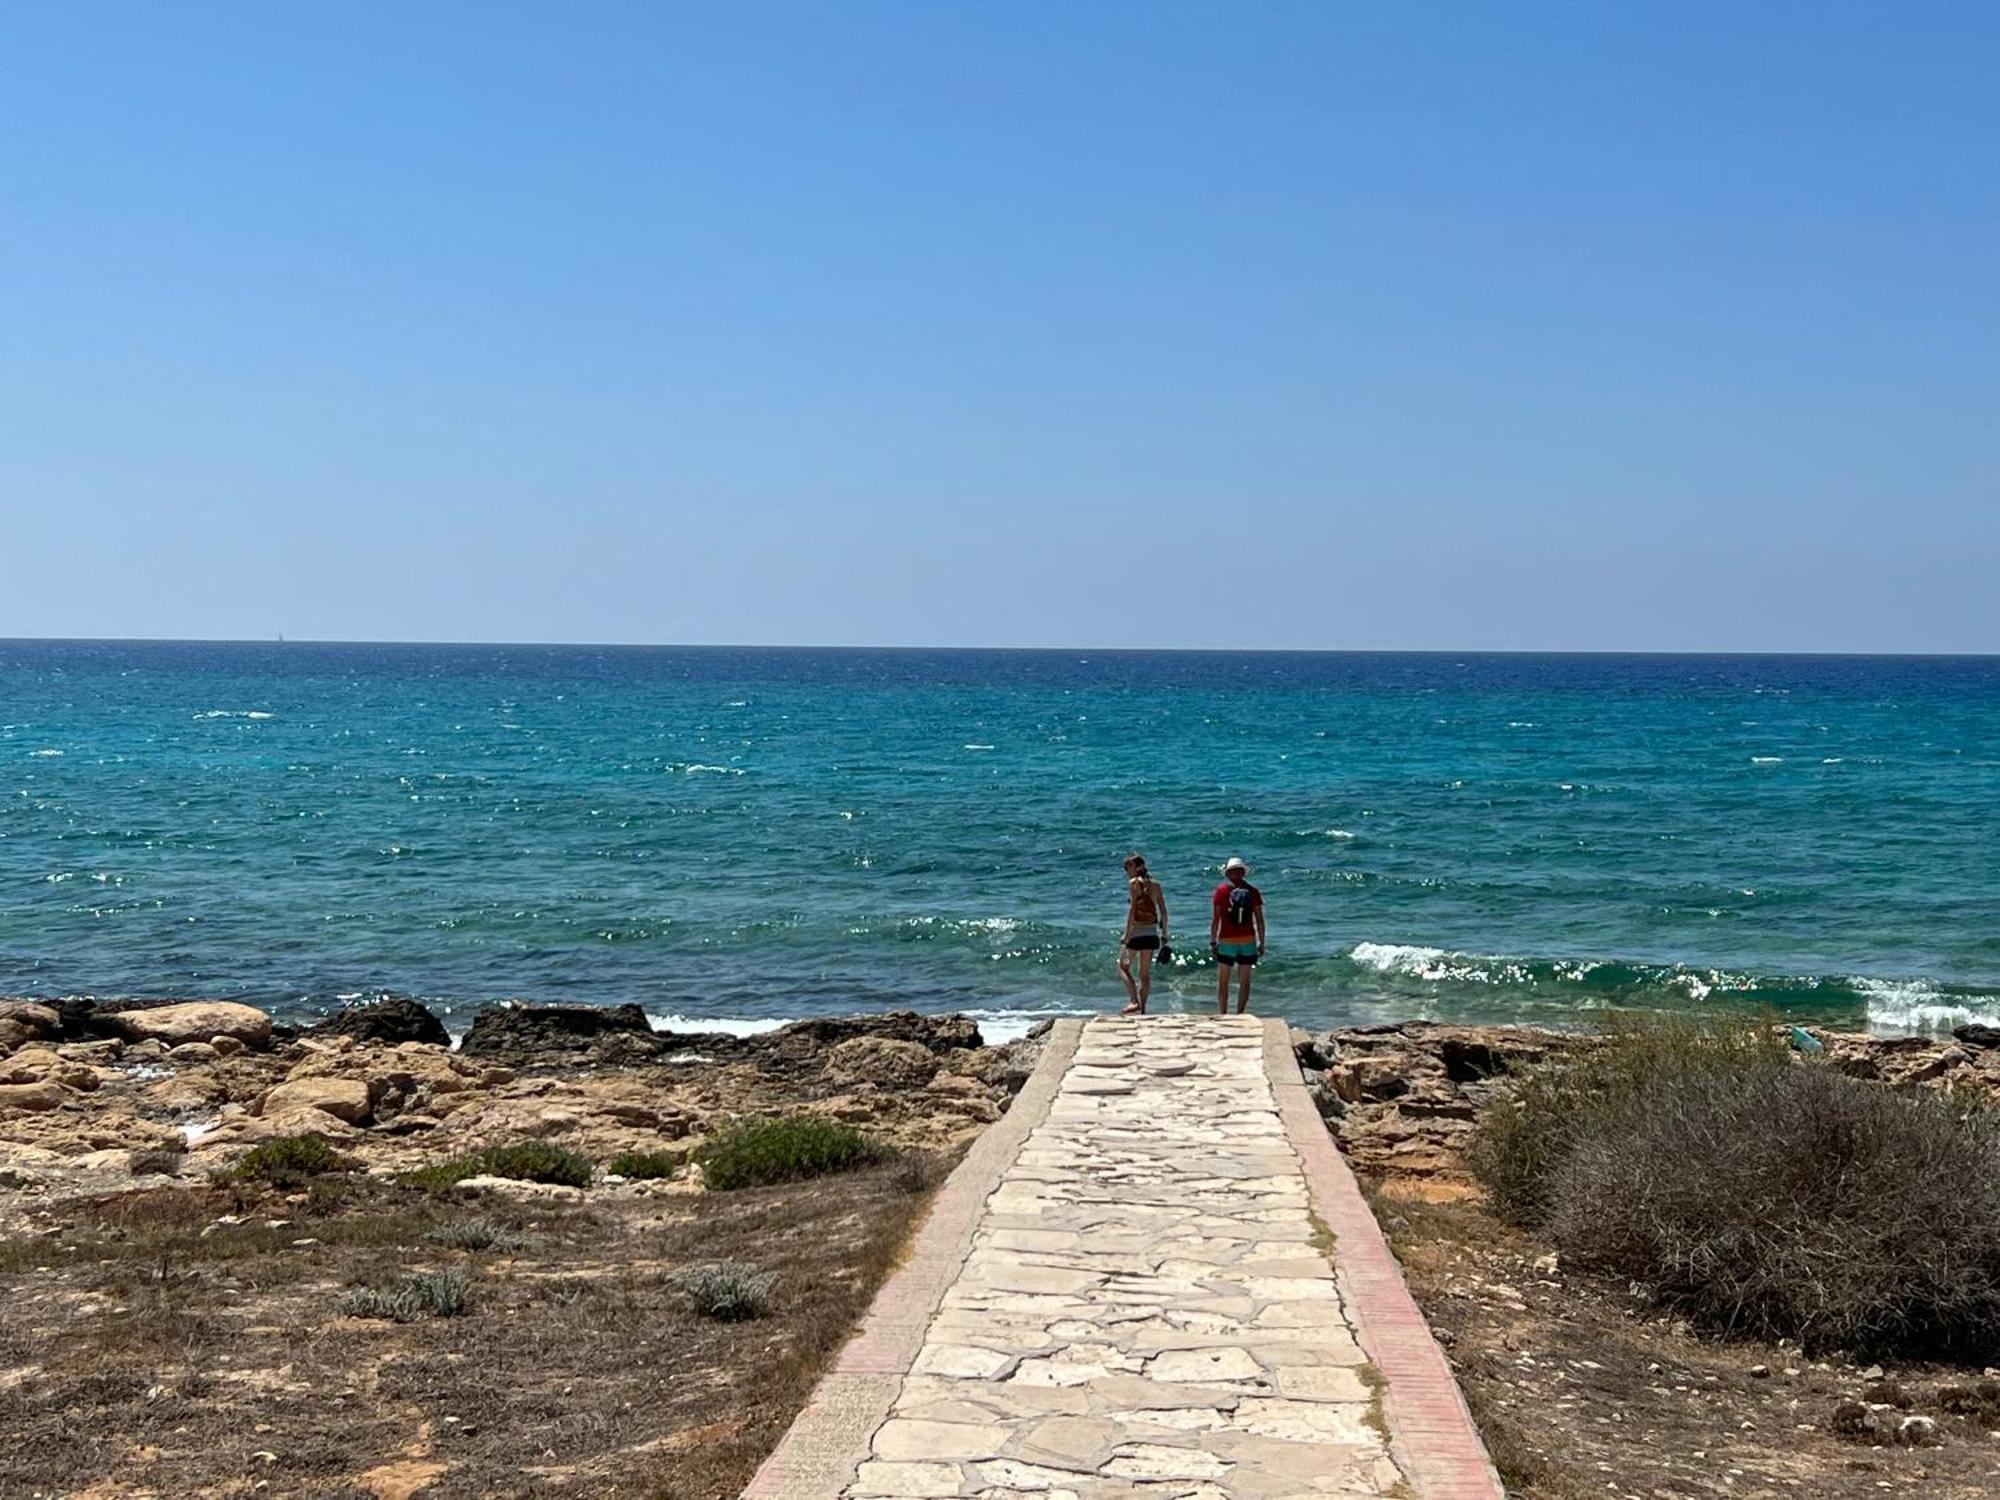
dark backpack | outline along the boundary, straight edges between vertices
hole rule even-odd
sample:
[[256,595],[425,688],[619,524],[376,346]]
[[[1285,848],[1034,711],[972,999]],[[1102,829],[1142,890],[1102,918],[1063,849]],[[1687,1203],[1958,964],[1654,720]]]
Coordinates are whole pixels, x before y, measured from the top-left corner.
[[1252,914],[1256,906],[1257,893],[1254,887],[1244,884],[1232,886],[1228,896],[1227,924],[1237,930],[1253,928]]

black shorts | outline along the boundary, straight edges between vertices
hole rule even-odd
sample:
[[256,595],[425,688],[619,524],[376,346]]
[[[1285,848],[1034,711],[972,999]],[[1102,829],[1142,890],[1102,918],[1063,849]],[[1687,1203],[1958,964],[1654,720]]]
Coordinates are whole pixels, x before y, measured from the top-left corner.
[[1160,938],[1156,935],[1143,935],[1133,937],[1127,940],[1124,945],[1128,951],[1154,951],[1160,947]]

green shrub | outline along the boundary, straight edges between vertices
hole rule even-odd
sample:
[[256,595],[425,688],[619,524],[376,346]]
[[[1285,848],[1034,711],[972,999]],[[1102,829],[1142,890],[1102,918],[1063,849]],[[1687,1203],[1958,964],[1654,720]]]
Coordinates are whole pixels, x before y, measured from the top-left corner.
[[794,1116],[771,1119],[740,1119],[729,1123],[706,1140],[697,1154],[707,1187],[721,1191],[800,1180],[849,1170],[883,1158],[885,1150],[851,1126],[815,1116]]
[[687,1294],[696,1311],[704,1316],[721,1321],[745,1321],[762,1316],[768,1307],[770,1292],[776,1280],[775,1273],[763,1272],[752,1266],[738,1262],[724,1262],[687,1269],[670,1278],[671,1283]]
[[587,1159],[567,1148],[540,1140],[528,1140],[485,1148],[446,1162],[419,1168],[402,1174],[399,1180],[409,1185],[438,1190],[447,1189],[471,1177],[489,1176],[586,1188],[592,1179],[593,1168]]
[[470,1284],[466,1274],[450,1269],[404,1275],[383,1286],[353,1290],[342,1298],[338,1309],[343,1315],[408,1322],[423,1316],[452,1317],[465,1312]]
[[605,1168],[609,1174],[633,1180],[645,1180],[669,1178],[678,1174],[684,1164],[684,1155],[665,1151],[623,1153],[612,1160]]
[[473,1218],[447,1222],[429,1231],[426,1238],[435,1243],[451,1248],[478,1251],[492,1250],[507,1251],[518,1250],[526,1245],[528,1239],[519,1232],[485,1218]]
[[1618,1276],[1710,1332],[1797,1340],[1811,1353],[1838,1349],[1913,1356],[1988,1357],[2000,1335],[2000,1120],[1941,1094],[1900,1094],[1788,1056],[1767,1027],[1704,1032],[1684,1025],[1621,1031],[1600,1048],[1532,1075],[1481,1117],[1472,1157],[1502,1213],[1543,1232],[1569,1264]]
[[358,1170],[360,1163],[338,1152],[325,1137],[311,1133],[273,1138],[252,1148],[231,1167],[218,1175],[221,1180],[235,1182],[261,1181],[275,1185],[292,1186],[318,1175]]

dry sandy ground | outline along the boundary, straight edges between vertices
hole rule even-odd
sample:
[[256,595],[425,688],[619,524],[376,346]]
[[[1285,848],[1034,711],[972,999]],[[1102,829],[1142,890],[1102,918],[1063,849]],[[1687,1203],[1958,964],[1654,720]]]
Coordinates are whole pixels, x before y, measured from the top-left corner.
[[[43,1233],[0,1241],[0,1495],[649,1496],[664,1500],[725,1500],[736,1495],[874,1291],[922,1207],[933,1176],[902,1165],[790,1186],[711,1194],[627,1189],[551,1198],[438,1196],[369,1179],[320,1178],[310,1193],[184,1186],[71,1202]],[[411,1270],[457,1265],[472,1278],[468,1310],[460,1316],[398,1323],[340,1315],[342,1293]],[[676,1268],[730,1258],[778,1274],[767,1317],[723,1323],[698,1315],[670,1279]],[[478,1215],[521,1235],[518,1250],[454,1251],[428,1238],[439,1225]]]

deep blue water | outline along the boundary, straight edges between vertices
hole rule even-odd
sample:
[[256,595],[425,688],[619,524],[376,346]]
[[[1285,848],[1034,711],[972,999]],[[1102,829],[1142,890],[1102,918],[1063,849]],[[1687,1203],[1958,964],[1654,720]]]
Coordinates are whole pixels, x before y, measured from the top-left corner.
[[1257,983],[1265,1008],[1316,1022],[1410,1016],[1568,1019],[1610,1006],[1767,1003],[1846,1023],[1934,1024],[2000,1008],[2000,659],[1032,652],[0,642],[0,993],[234,996],[308,1011],[379,990],[420,995],[460,1012],[497,997],[637,1000],[662,1017],[771,1018],[892,1005],[1008,1012],[1101,1008],[1122,998],[1112,968],[1125,851],[1142,848],[1165,883],[1185,948],[1158,1004],[1207,1004],[1204,904],[1222,858],[1241,852],[1267,895],[1273,952]]

